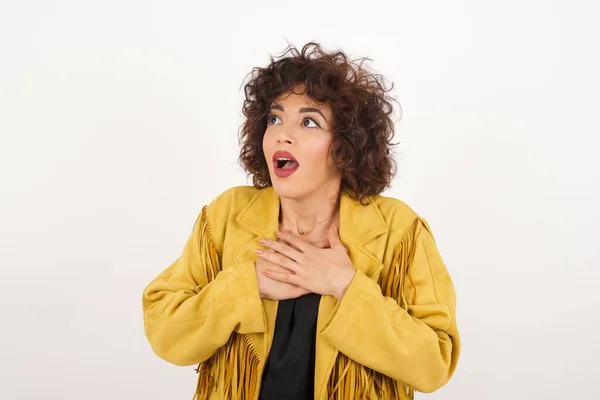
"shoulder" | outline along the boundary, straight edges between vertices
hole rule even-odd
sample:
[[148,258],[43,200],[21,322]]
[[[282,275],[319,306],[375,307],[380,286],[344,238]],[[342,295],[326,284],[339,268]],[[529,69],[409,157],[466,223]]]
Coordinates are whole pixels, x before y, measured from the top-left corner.
[[260,190],[252,186],[236,186],[226,190],[218,195],[207,205],[207,214],[211,223],[221,225],[231,219],[236,217],[241,210],[253,199]]
[[410,230],[417,229],[419,232],[421,228],[425,228],[429,232],[430,228],[426,220],[409,205],[400,199],[380,195],[372,196],[372,200],[376,204],[391,234],[401,235]]
[[218,195],[205,207],[207,219],[211,234],[213,240],[218,250],[222,248],[228,227],[234,222],[242,209],[247,206],[250,201],[261,191],[253,186],[236,186],[226,190]]
[[237,209],[240,209],[246,205],[260,190],[252,186],[236,186],[226,190],[214,198],[211,202],[208,207],[213,211]]
[[380,195],[376,195],[371,198],[375,205],[377,206],[388,226],[393,226],[404,221],[411,222],[420,217],[414,209],[402,200],[396,198]]

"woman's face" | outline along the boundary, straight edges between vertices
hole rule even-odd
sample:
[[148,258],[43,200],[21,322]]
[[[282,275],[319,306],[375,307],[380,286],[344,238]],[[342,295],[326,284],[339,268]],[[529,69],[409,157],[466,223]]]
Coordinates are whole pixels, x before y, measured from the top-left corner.
[[280,197],[286,198],[301,199],[321,191],[333,195],[339,191],[342,176],[334,165],[330,155],[332,140],[333,118],[330,106],[325,104],[317,104],[306,94],[297,94],[303,91],[303,87],[297,87],[293,92],[284,94],[278,98],[272,103],[263,140],[263,149],[266,159],[273,187]]

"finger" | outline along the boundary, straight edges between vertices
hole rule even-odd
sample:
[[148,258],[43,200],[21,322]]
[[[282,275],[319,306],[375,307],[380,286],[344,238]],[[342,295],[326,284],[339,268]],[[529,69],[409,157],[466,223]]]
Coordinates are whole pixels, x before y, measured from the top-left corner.
[[[284,271],[285,272],[293,272],[293,271],[289,269],[271,262],[266,259],[265,257],[260,257],[259,255],[259,260],[264,262],[266,264],[262,264],[263,266],[261,270],[262,271],[265,269],[269,268],[276,269],[280,269]],[[276,252],[270,249],[265,249],[264,252],[272,254],[277,254]]]
[[298,249],[303,253],[314,248],[316,247],[306,241],[300,237],[291,232],[287,231],[277,231],[277,236],[282,240],[290,245],[291,245]]
[[344,247],[339,237],[338,231],[337,230],[337,226],[334,224],[332,224],[329,230],[328,235],[329,243],[331,248],[337,247],[340,246]]
[[301,256],[301,252],[293,248],[285,242],[279,241],[275,241],[264,238],[260,240],[260,243],[266,247],[275,251],[285,256],[290,259],[295,261],[299,261]]
[[296,262],[285,256],[272,250],[266,250],[257,249],[256,252],[259,257],[271,263],[289,270],[297,273],[298,268],[298,264]]
[[303,254],[303,252],[298,248],[292,244],[284,241],[282,239],[278,239],[278,242],[281,242],[286,244],[301,254]]
[[280,282],[289,284],[297,286],[301,288],[303,287],[301,283],[302,283],[302,279],[298,275],[278,272],[276,272],[270,269],[265,269],[264,273],[267,277]]

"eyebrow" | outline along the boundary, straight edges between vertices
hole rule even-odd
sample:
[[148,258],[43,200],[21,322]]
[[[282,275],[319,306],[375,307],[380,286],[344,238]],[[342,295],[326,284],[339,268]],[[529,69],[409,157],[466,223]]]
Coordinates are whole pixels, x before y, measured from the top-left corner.
[[[312,107],[303,107],[299,109],[300,114],[301,113],[311,112],[315,112],[321,115],[327,123],[327,119],[324,115],[319,109]],[[271,107],[271,109],[275,109],[283,112],[284,108],[280,105],[276,103],[274,103]]]

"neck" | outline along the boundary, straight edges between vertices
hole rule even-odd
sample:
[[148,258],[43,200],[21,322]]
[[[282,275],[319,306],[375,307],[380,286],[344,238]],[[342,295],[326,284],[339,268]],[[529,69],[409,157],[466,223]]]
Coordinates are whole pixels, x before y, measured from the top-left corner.
[[339,199],[340,195],[339,190],[331,192],[320,192],[300,199],[282,198],[280,200],[281,205],[280,228],[293,231],[298,234],[298,228],[300,228],[305,232],[303,236],[310,240],[321,240],[327,237],[327,231],[330,227],[338,218],[337,211],[339,207]]

